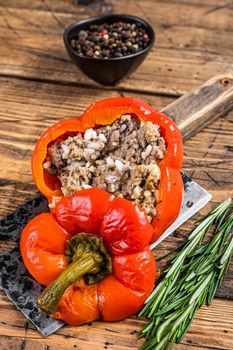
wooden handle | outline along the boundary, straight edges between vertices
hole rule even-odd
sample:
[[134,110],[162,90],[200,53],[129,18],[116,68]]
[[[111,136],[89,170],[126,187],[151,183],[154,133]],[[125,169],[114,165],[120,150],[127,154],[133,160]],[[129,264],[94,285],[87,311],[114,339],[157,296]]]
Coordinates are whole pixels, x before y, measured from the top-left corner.
[[172,103],[162,109],[162,112],[173,118],[181,131],[184,139],[186,139],[204,127],[218,117],[224,114],[233,108],[233,65],[224,72],[213,77],[203,84],[202,86],[195,90],[182,96]]

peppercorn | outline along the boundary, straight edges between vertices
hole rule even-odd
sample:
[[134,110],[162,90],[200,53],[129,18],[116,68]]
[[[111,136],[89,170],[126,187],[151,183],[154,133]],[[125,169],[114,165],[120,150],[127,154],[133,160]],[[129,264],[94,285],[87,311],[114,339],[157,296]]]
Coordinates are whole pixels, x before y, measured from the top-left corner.
[[73,38],[71,41],[71,46],[72,48],[76,48],[76,42]]
[[126,46],[124,46],[122,47],[122,51],[123,55],[125,53],[127,53],[127,51],[128,51]]
[[81,38],[87,39],[86,38],[88,37],[88,33],[86,31],[82,30],[78,33],[78,37]]
[[114,57],[118,58],[123,56],[121,53],[117,52],[114,54]]
[[111,24],[103,23],[99,25],[93,24],[87,29],[81,30],[74,35],[70,42],[71,47],[80,55],[95,58],[102,58],[106,59],[110,58],[126,56],[143,50],[150,44],[150,37],[140,23],[128,23],[119,21]]
[[103,56],[107,57],[107,59],[110,55],[110,50],[104,49],[102,51]]

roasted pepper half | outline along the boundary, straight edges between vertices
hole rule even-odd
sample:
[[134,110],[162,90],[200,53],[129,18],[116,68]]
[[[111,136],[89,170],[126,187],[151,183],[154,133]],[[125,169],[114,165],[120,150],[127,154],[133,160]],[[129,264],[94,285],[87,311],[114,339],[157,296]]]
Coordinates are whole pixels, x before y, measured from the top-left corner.
[[113,321],[123,319],[136,313],[142,306],[145,300],[153,289],[155,280],[155,260],[148,246],[153,234],[153,228],[149,223],[144,210],[126,199],[115,197],[97,188],[92,188],[87,190],[77,191],[74,195],[62,198],[56,206],[53,213],[42,213],[30,221],[23,230],[20,243],[20,247],[23,260],[28,270],[36,280],[47,287],[38,298],[38,303],[42,310],[56,318],[61,319],[72,325],[77,325],[100,318]]
[[175,220],[179,213],[182,201],[183,185],[180,172],[182,164],[183,152],[182,138],[180,132],[171,118],[161,113],[154,110],[149,106],[138,99],[122,97],[123,98],[111,98],[96,102],[87,109],[81,117],[75,118],[65,119],[46,130],[37,143],[32,158],[32,172],[34,180],[39,190],[51,201],[54,196],[62,196],[59,180],[57,176],[52,176],[42,167],[46,159],[49,145],[57,139],[79,132],[85,132],[85,130],[101,125],[111,124],[124,114],[131,114],[137,117],[141,121],[145,122],[150,121],[159,125],[161,134],[165,140],[166,146],[166,150],[163,158],[158,164],[161,172],[161,176],[156,206],[156,210],[157,214],[154,218],[152,223],[154,230],[152,241],[159,237],[171,223]]

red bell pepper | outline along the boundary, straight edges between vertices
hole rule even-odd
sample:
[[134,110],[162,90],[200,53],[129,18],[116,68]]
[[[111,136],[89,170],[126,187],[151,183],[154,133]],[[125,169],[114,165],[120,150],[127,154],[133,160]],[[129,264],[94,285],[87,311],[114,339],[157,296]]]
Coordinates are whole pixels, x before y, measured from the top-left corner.
[[74,195],[62,198],[57,205],[53,213],[42,213],[30,221],[23,230],[20,243],[21,254],[24,262],[31,275],[39,282],[47,287],[38,298],[39,306],[46,312],[74,326],[100,318],[113,321],[128,317],[136,313],[142,306],[145,300],[153,289],[155,280],[155,260],[148,246],[153,233],[153,228],[149,223],[144,210],[128,200],[115,197],[95,187],[87,190],[77,191]]
[[57,139],[80,132],[84,132],[87,128],[92,128],[98,125],[104,125],[113,123],[116,119],[121,117],[124,114],[133,114],[141,121],[145,122],[150,121],[160,126],[161,134],[165,140],[166,146],[166,150],[163,159],[158,163],[161,173],[161,177],[159,187],[159,192],[157,198],[156,210],[157,214],[154,218],[152,223],[154,230],[152,241],[158,238],[171,223],[175,220],[179,213],[182,201],[183,188],[183,184],[180,172],[182,164],[183,152],[182,138],[180,132],[171,118],[161,113],[154,110],[149,106],[138,99],[122,97],[123,98],[111,98],[96,102],[88,108],[80,118],[73,118],[64,120],[46,130],[36,145],[32,159],[32,172],[34,180],[39,190],[51,201],[54,196],[62,196],[59,179],[55,176],[49,175],[43,167],[45,161],[47,156],[48,146]]

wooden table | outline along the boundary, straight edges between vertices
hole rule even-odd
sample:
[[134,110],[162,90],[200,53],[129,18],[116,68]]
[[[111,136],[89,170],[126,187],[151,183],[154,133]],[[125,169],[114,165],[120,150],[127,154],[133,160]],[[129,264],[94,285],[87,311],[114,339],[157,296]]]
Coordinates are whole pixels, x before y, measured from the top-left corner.
[[[4,216],[37,193],[31,177],[30,160],[34,145],[44,129],[65,116],[78,116],[92,101],[111,96],[137,96],[159,109],[165,106],[187,91],[199,85],[231,63],[233,51],[233,2],[229,0],[210,0],[206,1],[194,0],[127,0],[94,0],[87,6],[74,4],[73,0],[19,0],[0,0],[0,7],[0,92],[1,96],[0,163],[0,215]],[[130,77],[114,88],[105,88],[94,83],[81,74],[68,58],[62,42],[62,34],[65,27],[76,19],[84,18],[98,14],[106,14],[111,12],[120,13],[126,12],[144,17],[153,25],[157,32],[157,42],[151,53],[141,67]],[[142,342],[137,339],[137,335],[143,323],[135,317],[121,322],[113,323],[95,322],[91,325],[74,328],[66,326],[50,337],[44,339],[2,293],[0,293],[0,350],[16,349],[20,350],[117,349],[121,350],[136,349]],[[195,219],[222,200],[233,194],[233,178],[232,174],[233,162],[233,111],[226,116],[221,117],[185,143],[183,170],[213,194],[213,200],[198,214],[160,245],[155,254],[159,255],[173,248],[186,237]],[[188,333],[181,344],[175,346],[176,350],[233,349],[233,301],[224,297],[227,295],[232,297],[232,281],[229,273],[211,307],[203,307],[198,313]],[[1,250],[9,250],[13,243],[1,244]]]

